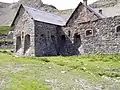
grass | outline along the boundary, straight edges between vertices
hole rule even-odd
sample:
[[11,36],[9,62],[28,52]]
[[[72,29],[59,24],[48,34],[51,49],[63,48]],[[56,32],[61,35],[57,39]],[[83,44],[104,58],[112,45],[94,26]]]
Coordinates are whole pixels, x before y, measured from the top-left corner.
[[2,39],[1,38],[0,43],[13,43],[13,39]]
[[71,70],[77,71],[77,72],[91,81],[91,82],[98,81],[98,79],[101,80],[101,76],[105,76],[113,78],[114,77],[120,77],[120,54],[100,54],[102,55],[88,56],[80,56],[76,57],[78,56],[66,57],[59,57],[49,58],[50,60],[51,61],[57,64],[62,66],[66,66]]
[[0,26],[0,35],[7,35],[10,30],[13,29],[9,26]]
[[[9,83],[4,86],[4,90],[51,90],[51,86],[45,82],[45,79],[48,78],[52,78],[54,76],[55,79],[56,78],[61,78],[66,81],[68,81],[67,77],[68,77],[67,75],[63,77],[64,76],[59,76],[58,71],[61,70],[65,70],[74,73],[84,79],[93,84],[97,83],[101,84],[105,84],[109,83],[102,77],[104,76],[112,79],[116,79],[120,78],[120,54],[108,54],[92,55],[78,56],[64,57],[58,56],[60,57],[15,57],[12,53],[5,51],[1,51],[0,54],[0,68],[1,70],[2,67],[3,69],[2,71],[0,70],[1,75],[0,73],[0,77],[5,76],[4,79],[8,82],[10,78],[10,83]],[[24,70],[17,71],[14,71],[14,68],[16,68],[17,67],[18,67]],[[49,70],[48,66],[50,66],[55,69],[53,70]],[[12,70],[9,68],[6,67],[8,66],[13,68]],[[63,90],[71,90],[67,88],[68,89],[60,89]],[[4,73],[1,72],[4,71],[5,68],[5,72]],[[55,73],[58,74],[56,77],[55,74]],[[5,73],[6,73],[5,75],[3,74]],[[3,75],[1,76],[2,73]],[[113,80],[112,82],[114,83]],[[67,78],[64,78],[65,77]]]
[[[3,87],[4,89],[2,90],[49,90],[49,86],[48,88],[44,83],[44,81],[38,79],[38,77],[36,77],[35,78],[34,73],[30,75],[28,74],[31,72],[27,71],[29,70],[29,66],[28,68],[27,66],[28,70],[24,71],[26,70],[21,70],[20,72],[16,71],[14,71],[14,67],[15,69],[19,63],[20,65],[25,64],[41,64],[41,62],[37,61],[35,61],[35,60],[31,58],[19,57],[18,58],[14,56],[11,52],[6,51],[2,51],[1,49],[0,56],[0,64],[2,65],[3,63],[7,63],[5,64],[10,65],[11,68],[12,66],[12,70],[8,69],[4,66],[2,67],[6,70],[3,72],[7,74],[4,76],[4,80],[7,81],[11,81],[10,83]],[[23,67],[21,66],[18,68],[25,68],[23,65]],[[3,73],[2,77],[4,75]],[[1,74],[0,76],[1,78]]]

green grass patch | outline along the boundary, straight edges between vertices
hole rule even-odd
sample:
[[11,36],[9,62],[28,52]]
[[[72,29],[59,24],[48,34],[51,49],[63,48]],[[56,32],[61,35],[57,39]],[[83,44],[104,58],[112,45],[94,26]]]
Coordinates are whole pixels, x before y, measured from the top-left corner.
[[9,26],[0,26],[0,35],[7,35],[10,30],[13,29]]
[[[50,90],[52,89],[48,86],[50,85],[45,84],[43,77],[46,76],[46,72],[47,73],[49,77],[50,74],[50,79],[53,75],[54,77],[55,78],[60,75],[56,75],[54,76],[54,72],[58,72],[58,67],[62,70],[64,70],[72,72],[85,79],[92,83],[97,83],[108,84],[103,82],[105,82],[105,79],[102,77],[105,76],[111,78],[113,78],[117,80],[117,78],[120,78],[120,54],[109,54],[91,55],[76,56],[64,57],[61,56],[57,57],[19,57],[13,56],[15,55],[8,51],[0,51],[0,64],[10,63],[10,65],[8,66],[17,67],[24,68],[25,70],[14,72],[10,70],[8,70],[8,75],[12,77],[10,85],[9,83],[5,89],[6,90]],[[53,68],[53,64],[54,64],[54,68],[57,68],[52,72],[48,72]],[[66,78],[62,77],[61,78],[66,80]],[[49,65],[51,65],[51,68],[49,68]]]
[[0,43],[13,43],[13,39],[2,39],[1,38]]
[[[44,83],[39,81],[40,80],[34,79],[32,79],[27,77],[21,76],[21,78],[19,74],[16,74],[13,76],[12,83],[9,85],[8,86],[5,90],[49,90],[49,88],[47,88],[47,87]],[[17,77],[16,78],[16,76],[17,76]]]

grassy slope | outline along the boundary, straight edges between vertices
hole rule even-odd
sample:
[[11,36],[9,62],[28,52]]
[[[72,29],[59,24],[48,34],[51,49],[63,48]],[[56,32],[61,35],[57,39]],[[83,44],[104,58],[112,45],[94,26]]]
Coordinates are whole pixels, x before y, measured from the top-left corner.
[[[99,85],[101,86],[103,90],[120,90],[119,86],[120,84],[119,82],[115,82],[120,79],[120,54],[106,55],[85,56],[81,56],[63,57],[44,57],[40,58],[34,57],[16,57],[8,53],[2,51],[0,54],[0,81],[4,80],[3,87],[5,90],[49,90],[54,88],[54,89],[59,87],[60,89],[61,90],[71,90],[72,87],[74,87],[78,90],[80,90],[76,88],[79,88],[87,90],[93,90],[92,85],[94,88],[97,84],[98,87]],[[88,87],[88,89],[85,89],[84,83],[80,86],[74,86],[75,82],[73,85],[73,79],[78,79],[81,78],[85,80],[87,80],[87,85],[92,87]],[[67,71],[63,74],[65,75],[61,74],[61,71]],[[56,81],[57,82],[53,82],[58,79],[59,83]],[[52,80],[52,81],[49,80],[53,79]],[[88,84],[89,82],[90,84],[90,85]],[[47,82],[46,80],[47,78]]]
[[11,29],[11,27],[7,26],[0,26],[0,35],[7,35],[8,33]]

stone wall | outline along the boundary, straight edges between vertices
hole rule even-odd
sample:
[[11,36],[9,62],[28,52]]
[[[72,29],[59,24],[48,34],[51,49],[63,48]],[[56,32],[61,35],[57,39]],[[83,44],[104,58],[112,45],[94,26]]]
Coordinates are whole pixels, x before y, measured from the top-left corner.
[[[77,24],[84,22],[91,21],[89,20],[93,21],[99,18],[100,17],[98,17],[84,6],[84,4],[83,6],[81,2],[80,4],[76,9],[76,10],[73,15],[72,15],[70,20],[68,21],[67,26],[63,27],[61,27],[54,25],[46,23],[43,23],[35,21],[35,52],[36,56],[45,56],[62,55],[66,55],[64,56],[73,55],[77,55],[81,54],[79,53],[80,51],[83,52],[82,48],[81,50],[81,39],[80,35],[76,35],[76,36],[74,35],[77,34],[76,30],[78,27],[78,26],[76,27]],[[69,33],[70,35],[67,34]],[[74,38],[75,36],[76,38]],[[80,40],[78,40],[79,38]]]
[[12,50],[13,46],[13,41],[4,41],[0,42],[0,48],[2,49],[11,48]]
[[[120,25],[120,16],[113,17],[102,19],[98,19],[98,18],[95,14],[91,12],[82,5],[79,5],[78,7],[74,13],[71,17],[66,26],[62,27],[55,25],[52,24],[35,21],[29,15],[24,9],[24,8],[20,10],[19,14],[16,19],[14,23],[14,36],[15,44],[14,42],[15,47],[15,51],[14,51],[16,55],[35,56],[52,56],[61,55],[65,56],[72,55],[89,54],[96,53],[119,53],[120,51],[120,30],[116,34],[115,29],[116,26]],[[87,33],[89,34],[91,35],[87,35]]]
[[59,55],[65,56],[78,55],[79,53],[77,48],[78,46],[75,47],[74,41],[73,37],[74,39],[74,36],[72,36],[73,32],[72,28],[66,27],[61,27],[63,28],[59,28],[58,33],[58,41],[59,49],[58,47],[59,51]]
[[[35,48],[34,43],[34,22],[29,15],[24,9],[25,8],[22,8],[19,13],[19,14],[16,19],[14,23],[14,36],[15,44],[14,42],[15,50],[16,51],[14,51],[16,55],[21,55],[30,56],[34,56],[35,55],[34,46]],[[26,35],[30,35],[30,45],[29,49],[25,52],[24,48],[25,44],[25,37]],[[21,40],[18,41],[21,41],[21,46],[18,46],[21,48],[18,50],[16,50],[16,47],[19,47],[16,45],[17,41],[17,39],[16,41],[17,37],[20,37]]]
[[99,19],[99,17],[95,15],[96,14],[92,11],[91,11],[85,6],[81,3],[80,3],[70,18],[67,23],[67,26],[72,25],[79,23],[85,22],[92,21]]
[[[112,17],[99,20],[93,21],[94,22],[80,23],[75,23],[74,25],[66,27],[65,29],[64,27],[64,33],[65,31],[67,36],[68,34],[69,29],[71,32],[71,38],[70,36],[71,42],[75,43],[74,42],[74,37],[75,33],[81,34],[80,35],[80,37],[81,45],[77,48],[80,54],[91,54],[95,53],[93,54],[100,53],[120,53],[120,32],[116,32],[116,28],[119,24],[120,26],[120,16],[115,16],[117,17]],[[93,31],[93,35],[89,36],[86,36],[86,30],[91,30]]]
[[44,23],[36,21],[35,22],[35,56],[52,56],[57,55],[57,32],[56,27],[58,26],[55,25]]
[[59,55],[66,56],[74,55],[78,55],[79,53],[76,47],[74,47],[73,41],[72,43],[70,39],[60,26],[58,26],[50,24],[38,22],[36,20],[35,24],[36,28],[35,26],[35,56],[55,56]]

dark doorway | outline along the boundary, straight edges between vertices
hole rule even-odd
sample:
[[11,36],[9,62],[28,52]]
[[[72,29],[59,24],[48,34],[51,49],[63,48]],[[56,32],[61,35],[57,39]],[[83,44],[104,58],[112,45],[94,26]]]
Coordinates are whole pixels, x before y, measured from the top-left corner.
[[74,44],[77,48],[80,47],[81,43],[81,39],[80,34],[76,33],[74,35]]
[[21,37],[19,35],[16,39],[16,53],[21,47]]
[[59,55],[64,55],[66,48],[65,49],[66,41],[66,36],[65,35],[61,35],[60,37],[59,48]]
[[24,52],[25,54],[27,50],[28,50],[30,46],[30,35],[27,34],[25,37],[24,48]]

